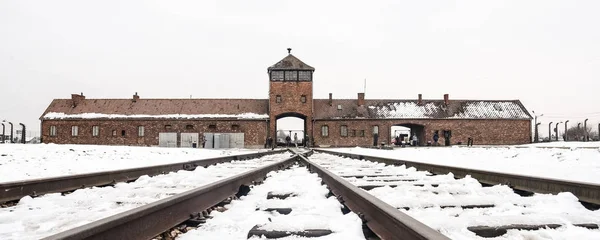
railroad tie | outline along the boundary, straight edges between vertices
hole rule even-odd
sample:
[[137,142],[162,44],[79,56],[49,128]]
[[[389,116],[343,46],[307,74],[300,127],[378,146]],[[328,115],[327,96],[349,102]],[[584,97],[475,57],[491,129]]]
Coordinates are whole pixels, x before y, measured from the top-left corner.
[[281,199],[285,199],[289,197],[294,197],[298,195],[294,193],[288,193],[282,194],[278,193],[268,192],[267,197],[267,199],[275,199],[273,198]]
[[[473,232],[478,236],[483,237],[497,237],[506,234],[508,230],[537,230],[545,228],[554,229],[558,228],[562,226],[561,224],[552,224],[536,225],[514,224],[515,225],[495,226],[474,226],[466,228],[470,231]],[[597,229],[600,227],[596,224],[572,224],[575,226],[582,227],[590,229]]]
[[248,239],[254,237],[254,236],[261,237],[263,236],[268,239],[272,239],[281,238],[294,235],[295,236],[305,237],[309,238],[314,237],[320,237],[328,235],[333,231],[324,229],[307,229],[303,231],[288,231],[268,230],[264,230],[258,229],[262,226],[256,224],[249,232],[247,237]]

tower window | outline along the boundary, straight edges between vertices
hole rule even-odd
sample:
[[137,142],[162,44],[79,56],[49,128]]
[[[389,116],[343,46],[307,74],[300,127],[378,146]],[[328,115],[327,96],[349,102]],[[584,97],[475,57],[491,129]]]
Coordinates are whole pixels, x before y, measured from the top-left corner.
[[306,103],[306,95],[301,95],[301,99],[300,99],[302,103]]
[[284,79],[284,72],[282,71],[272,71],[271,74],[271,80],[274,81],[283,81]]
[[309,71],[299,71],[299,81],[310,81],[311,79],[311,72]]
[[285,81],[296,81],[298,76],[298,71],[285,71]]
[[281,95],[276,95],[276,103],[281,103],[282,102],[282,98]]

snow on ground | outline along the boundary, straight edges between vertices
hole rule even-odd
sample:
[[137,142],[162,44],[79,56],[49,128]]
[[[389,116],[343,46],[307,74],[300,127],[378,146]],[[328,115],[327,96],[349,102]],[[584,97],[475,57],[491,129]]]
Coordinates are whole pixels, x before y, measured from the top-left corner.
[[[198,239],[231,240],[246,239],[249,231],[256,225],[262,225],[261,230],[299,231],[307,229],[329,229],[334,233],[317,239],[342,239],[346,240],[365,239],[362,232],[362,223],[356,214],[352,213],[344,215],[341,210],[342,205],[333,197],[326,197],[329,192],[325,186],[321,184],[321,179],[315,174],[310,174],[306,168],[296,166],[289,170],[275,172],[271,172],[262,185],[254,186],[248,195],[236,200],[225,206],[229,210],[222,212],[212,211],[213,219],[208,219],[206,223],[196,229],[181,235],[179,239]],[[283,200],[279,199],[266,199],[268,192],[273,192],[278,194],[295,193],[296,197],[290,197]],[[288,215],[282,215],[276,212],[270,212],[260,211],[269,208],[292,208],[292,212]],[[293,236],[279,239],[307,239]],[[256,237],[251,239],[260,239]]]
[[142,147],[118,146],[84,145],[31,144],[0,144],[0,182],[4,182],[78,174],[102,171],[132,168],[179,162],[246,153],[251,153],[264,150],[236,149],[221,149],[217,150],[207,149],[177,148]]
[[[454,179],[453,174],[428,176],[426,172],[417,171],[413,168],[406,169],[405,166],[385,166],[384,164],[338,157],[333,155],[316,153],[309,158],[316,163],[321,164],[333,172],[341,176],[358,175],[401,175],[392,177],[366,177],[362,178],[350,177],[345,178],[357,186],[372,185],[397,185],[397,187],[388,186],[375,188],[367,192],[397,208],[406,207],[410,210],[400,210],[405,213],[448,236],[453,239],[600,239],[600,230],[590,230],[572,225],[584,223],[600,224],[600,210],[594,211],[588,210],[581,205],[576,197],[570,193],[561,193],[557,195],[547,194],[536,194],[531,197],[522,197],[516,194],[507,186],[499,185],[488,187],[483,187],[473,178]],[[527,231],[511,230],[505,235],[495,238],[480,238],[466,228],[472,226],[500,226],[512,224],[563,224],[564,226],[557,229],[546,229],[535,231]],[[446,206],[486,205],[488,203],[495,207],[466,209]],[[390,181],[390,179],[410,179],[410,181]]]
[[16,206],[5,208],[0,208],[0,239],[4,240],[13,239],[37,239],[51,235],[138,207],[206,184],[288,158],[290,153],[269,155],[256,159],[219,164],[205,168],[198,168],[193,171],[180,171],[152,177],[143,176],[131,183],[117,183],[114,187],[90,188],[77,190],[70,194],[63,196],[59,193],[49,194],[37,198],[23,197]]
[[600,141],[590,142],[570,142],[559,141],[555,142],[535,143],[516,146],[519,147],[549,147],[570,148],[600,148]]
[[416,147],[396,148],[392,150],[386,150],[362,148],[343,148],[327,149],[342,152],[360,154],[427,163],[500,172],[559,179],[600,184],[600,148],[553,148],[502,146],[478,147],[456,147]]

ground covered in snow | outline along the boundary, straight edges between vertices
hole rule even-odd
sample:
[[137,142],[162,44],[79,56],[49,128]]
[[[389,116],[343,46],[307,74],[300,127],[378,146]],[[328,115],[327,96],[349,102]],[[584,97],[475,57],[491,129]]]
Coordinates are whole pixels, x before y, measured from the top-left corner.
[[[530,197],[522,197],[516,194],[507,186],[499,185],[488,187],[484,187],[475,179],[469,177],[455,180],[453,174],[441,175],[434,175],[403,166],[385,166],[384,164],[338,157],[333,155],[316,153],[311,156],[310,160],[322,165],[357,186],[380,186],[367,191],[371,194],[403,212],[453,239],[513,239],[517,240],[536,239],[600,239],[600,230],[592,230],[572,225],[585,223],[592,224],[600,224],[600,210],[592,211],[588,210],[579,203],[577,198],[570,193],[561,193],[557,195],[547,194],[536,194]],[[494,238],[480,238],[466,228],[473,226],[504,226],[513,224],[527,224],[531,225],[554,224],[562,224],[561,228],[532,231],[509,230],[507,234]],[[479,207],[470,208],[469,205]]]
[[600,141],[590,142],[572,142],[556,141],[558,142],[553,142],[537,143],[521,145],[517,146],[518,147],[548,147],[569,148],[600,148]]
[[84,145],[32,144],[0,144],[0,182],[4,182],[78,174],[102,171],[132,168],[180,162],[245,153],[252,153],[260,150],[238,149],[221,149],[217,150],[205,149],[178,148],[141,147],[119,146]]
[[[307,229],[323,229],[330,230],[334,233],[317,239],[344,240],[365,239],[362,232],[362,222],[355,213],[349,213],[344,215],[341,210],[342,206],[334,196],[327,198],[329,190],[321,184],[321,180],[316,174],[312,174],[304,167],[295,167],[289,170],[268,173],[269,177],[261,185],[253,186],[248,195],[225,206],[229,210],[222,212],[213,211],[211,214],[212,218],[198,228],[181,235],[181,240],[194,239],[235,240],[246,239],[249,231],[256,225],[260,225],[259,229],[268,230],[291,231],[301,231]],[[269,192],[280,194],[293,193],[295,196],[284,199],[266,199]],[[275,212],[263,211],[270,208],[291,208],[292,212],[286,216]],[[283,240],[300,239],[307,239],[299,237],[292,236],[284,238],[278,238]],[[259,239],[257,236],[250,239]]]
[[491,171],[559,179],[600,184],[600,148],[565,147],[557,148],[539,147],[545,144],[528,146],[494,146],[484,147],[480,146],[472,147],[416,147],[396,148],[392,150],[385,150],[362,148],[343,148],[327,149],[335,151],[376,156],[420,162]]
[[59,193],[49,194],[37,198],[23,197],[15,207],[0,208],[0,239],[4,240],[15,239],[37,239],[45,237],[147,204],[228,177],[289,158],[289,153],[279,154],[269,155],[256,159],[217,164],[206,168],[198,168],[193,171],[180,171],[152,177],[143,176],[131,183],[118,183],[113,187],[89,188],[77,190],[70,194],[63,196]]

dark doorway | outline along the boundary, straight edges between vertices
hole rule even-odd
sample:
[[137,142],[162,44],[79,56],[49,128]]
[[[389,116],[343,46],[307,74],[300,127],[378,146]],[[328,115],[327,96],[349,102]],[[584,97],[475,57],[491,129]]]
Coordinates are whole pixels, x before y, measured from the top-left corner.
[[423,125],[413,124],[396,124],[391,126],[390,131],[390,143],[394,142],[395,146],[399,146],[403,143],[407,145],[412,145],[413,141],[413,136],[416,136],[417,141],[416,142],[416,146],[424,146],[427,142],[425,138],[425,130],[424,132],[425,127]]

